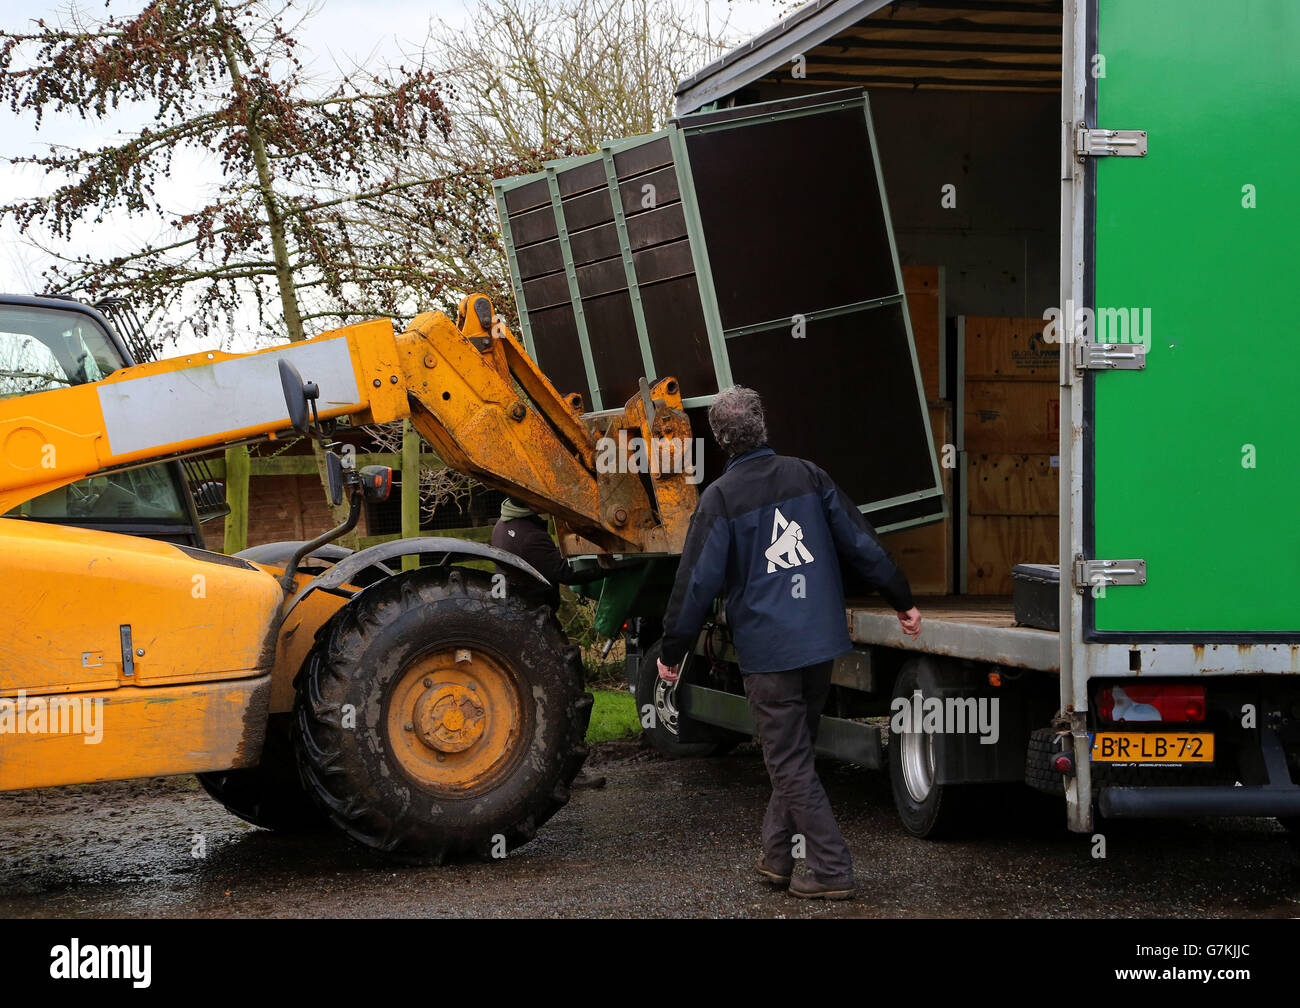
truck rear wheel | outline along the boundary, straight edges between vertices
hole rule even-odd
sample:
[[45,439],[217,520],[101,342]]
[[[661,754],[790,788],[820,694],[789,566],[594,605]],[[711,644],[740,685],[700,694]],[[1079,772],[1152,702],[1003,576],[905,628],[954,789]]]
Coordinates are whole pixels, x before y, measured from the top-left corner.
[[[683,742],[679,736],[679,711],[677,705],[675,684],[669,684],[660,679],[657,665],[662,649],[662,641],[658,641],[648,648],[641,662],[635,692],[637,711],[643,725],[649,720],[649,727],[643,727],[643,734],[652,747],[660,753],[671,758],[705,757],[726,754],[743,739],[736,733],[705,724],[692,724],[692,733],[699,741]],[[682,664],[692,660],[702,660],[689,654]]]
[[[944,734],[920,731],[894,732],[891,724],[889,751],[889,771],[896,810],[906,830],[914,836],[934,839],[953,834],[964,819],[966,811],[967,786],[937,783],[936,774],[945,741]],[[894,699],[902,698],[910,704],[916,695],[924,695],[917,662],[913,661],[903,665],[895,684]]]
[[367,849],[402,860],[436,864],[453,855],[499,856],[525,842],[568,801],[570,784],[586,757],[585,738],[593,698],[584,691],[579,651],[568,643],[548,606],[529,609],[519,599],[493,597],[491,575],[470,570],[428,568],[396,575],[368,588],[342,608],[322,630],[296,686],[296,742],[302,779],[333,824]]

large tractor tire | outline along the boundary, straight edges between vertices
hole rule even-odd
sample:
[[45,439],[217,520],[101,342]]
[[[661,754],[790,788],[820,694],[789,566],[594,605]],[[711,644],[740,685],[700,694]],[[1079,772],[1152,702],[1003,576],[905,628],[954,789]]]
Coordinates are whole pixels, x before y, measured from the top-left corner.
[[207,793],[235,815],[257,826],[280,832],[301,832],[324,828],[328,824],[325,816],[303,787],[296,763],[292,738],[292,716],[288,713],[272,715],[269,719],[260,763],[253,767],[198,774],[198,780]]
[[525,842],[568,801],[571,782],[583,764],[592,697],[584,692],[579,650],[569,644],[548,606],[529,608],[519,598],[493,598],[491,575],[455,567],[419,569],[381,581],[354,597],[322,629],[297,683],[295,739],[303,782],[335,826],[371,851],[402,861],[434,864],[456,855],[498,856]]

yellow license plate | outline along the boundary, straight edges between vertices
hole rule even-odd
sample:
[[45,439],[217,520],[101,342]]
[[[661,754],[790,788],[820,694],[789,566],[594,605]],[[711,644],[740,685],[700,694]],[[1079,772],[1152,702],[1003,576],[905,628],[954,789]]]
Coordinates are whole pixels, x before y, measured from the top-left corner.
[[1091,756],[1093,762],[1133,763],[1160,763],[1169,764],[1214,762],[1214,737],[1212,733],[1122,732],[1099,732],[1094,735]]

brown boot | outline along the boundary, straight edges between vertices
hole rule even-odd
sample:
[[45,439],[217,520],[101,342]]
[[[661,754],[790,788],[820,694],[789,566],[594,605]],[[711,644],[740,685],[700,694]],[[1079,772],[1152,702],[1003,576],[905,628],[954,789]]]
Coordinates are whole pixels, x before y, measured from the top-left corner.
[[772,884],[779,887],[787,887],[791,882],[792,870],[782,871],[768,866],[764,858],[760,857],[755,866],[755,871],[767,881]]
[[818,880],[810,872],[793,877],[788,890],[791,895],[805,899],[847,900],[856,897],[857,887],[852,877],[848,876],[823,882]]

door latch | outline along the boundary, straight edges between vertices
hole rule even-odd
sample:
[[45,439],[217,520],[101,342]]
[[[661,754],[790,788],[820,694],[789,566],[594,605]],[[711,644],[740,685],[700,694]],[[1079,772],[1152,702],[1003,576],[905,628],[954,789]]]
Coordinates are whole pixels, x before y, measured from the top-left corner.
[[1147,131],[1143,130],[1115,130],[1087,127],[1080,124],[1075,133],[1075,156],[1080,163],[1088,157],[1116,156],[1121,157],[1146,157],[1148,149]]
[[1113,560],[1091,560],[1076,558],[1074,565],[1074,582],[1077,592],[1084,593],[1097,587],[1106,588],[1114,586],[1132,586],[1145,585],[1147,578],[1145,560],[1139,559]]
[[1144,344],[1120,344],[1079,341],[1074,344],[1074,364],[1076,371],[1081,372],[1092,370],[1144,370],[1146,365],[1146,348]]

